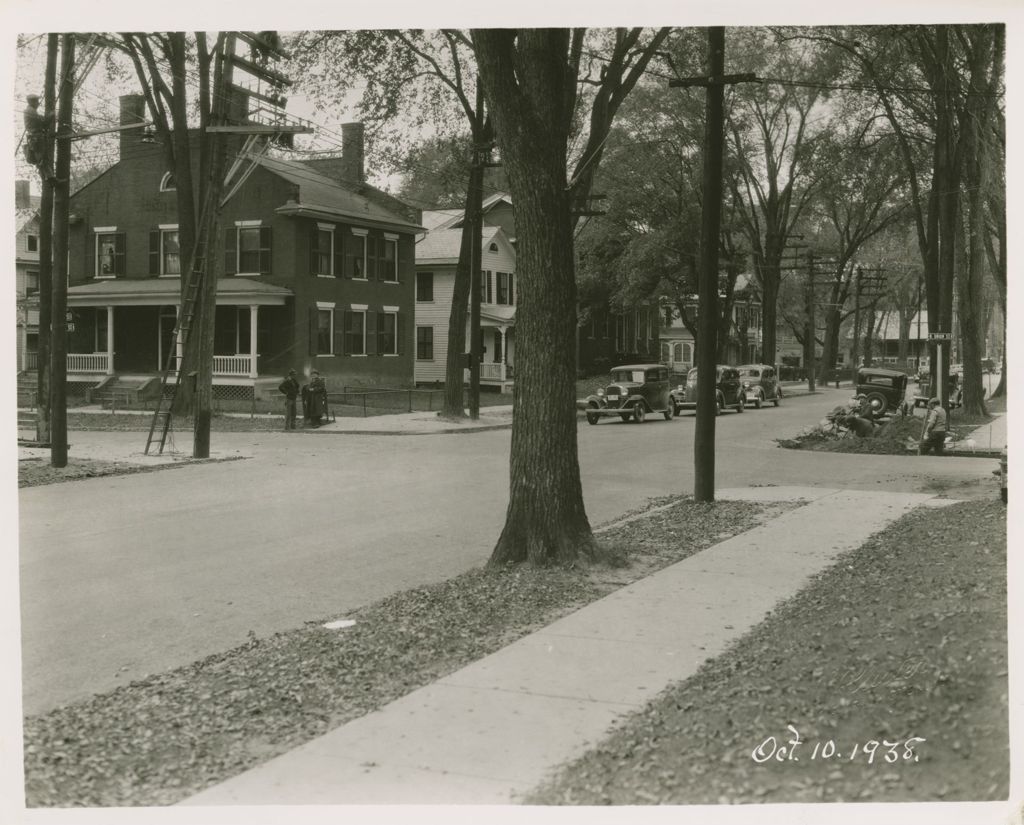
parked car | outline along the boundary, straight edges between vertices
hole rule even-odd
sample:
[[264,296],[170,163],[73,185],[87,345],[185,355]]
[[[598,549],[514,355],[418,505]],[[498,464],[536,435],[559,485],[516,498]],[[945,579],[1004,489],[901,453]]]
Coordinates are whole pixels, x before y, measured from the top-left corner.
[[981,362],[981,367],[984,374],[988,374],[996,372],[997,368],[994,359],[988,358],[984,358]]
[[[745,398],[739,372],[736,367],[721,365],[716,367],[716,396],[717,400],[716,415],[721,414],[726,407],[734,407],[738,413],[744,412]],[[697,396],[698,370],[695,366],[689,371],[685,386],[679,386],[671,392],[676,415],[683,409],[696,409]]]
[[758,364],[749,364],[738,366],[745,403],[752,403],[758,410],[765,402],[772,401],[774,406],[778,407],[782,396],[782,390],[774,367],[770,365]]
[[601,417],[618,415],[623,421],[633,420],[641,424],[648,413],[662,413],[667,421],[673,417],[675,409],[670,396],[668,367],[658,364],[634,364],[614,367],[611,371],[611,382],[604,388],[600,388],[585,400],[585,410],[588,423],[592,425],[597,424]]
[[892,409],[898,408],[905,400],[907,381],[907,375],[900,371],[871,367],[858,369],[857,376],[856,395],[863,394],[876,415],[882,414]]

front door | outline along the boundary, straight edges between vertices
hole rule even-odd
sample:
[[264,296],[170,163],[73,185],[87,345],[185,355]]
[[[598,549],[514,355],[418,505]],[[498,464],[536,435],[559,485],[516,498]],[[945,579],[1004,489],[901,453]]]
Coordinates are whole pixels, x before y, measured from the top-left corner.
[[[165,306],[160,309],[159,322],[158,363],[157,368],[161,371],[165,368],[169,354],[174,348],[174,331],[177,318],[175,306]],[[177,367],[176,363],[172,366]]]

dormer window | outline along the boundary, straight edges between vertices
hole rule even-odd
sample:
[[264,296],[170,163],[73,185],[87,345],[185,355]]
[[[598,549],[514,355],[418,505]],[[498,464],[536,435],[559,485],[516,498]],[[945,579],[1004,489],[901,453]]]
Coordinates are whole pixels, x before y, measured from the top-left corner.
[[498,253],[499,249],[497,244],[492,242],[489,246],[489,251],[493,253]]
[[176,183],[174,175],[170,172],[166,172],[161,181],[159,189],[162,192],[176,191]]

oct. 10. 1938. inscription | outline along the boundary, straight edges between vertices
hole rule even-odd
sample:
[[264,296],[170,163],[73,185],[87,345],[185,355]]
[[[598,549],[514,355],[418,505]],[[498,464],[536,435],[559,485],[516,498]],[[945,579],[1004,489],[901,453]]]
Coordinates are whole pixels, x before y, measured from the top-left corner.
[[918,762],[918,753],[913,749],[928,740],[917,736],[891,741],[883,739],[841,744],[832,739],[813,742],[802,740],[794,725],[786,725],[791,735],[789,739],[781,741],[774,736],[769,736],[756,746],[751,753],[752,760],[759,764],[770,762],[791,763],[800,762],[801,756],[806,760],[840,760],[864,762],[868,764],[881,763],[894,763],[900,761]]

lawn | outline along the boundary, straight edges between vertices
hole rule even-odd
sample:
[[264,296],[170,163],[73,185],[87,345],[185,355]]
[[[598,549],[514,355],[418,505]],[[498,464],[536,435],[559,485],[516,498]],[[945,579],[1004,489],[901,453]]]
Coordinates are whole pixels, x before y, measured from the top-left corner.
[[724,654],[706,663],[693,677],[674,686],[618,726],[615,732],[524,800],[530,804],[621,805],[870,801],[874,802],[1006,800],[1009,786],[1005,507],[994,498],[913,512],[840,559]]

